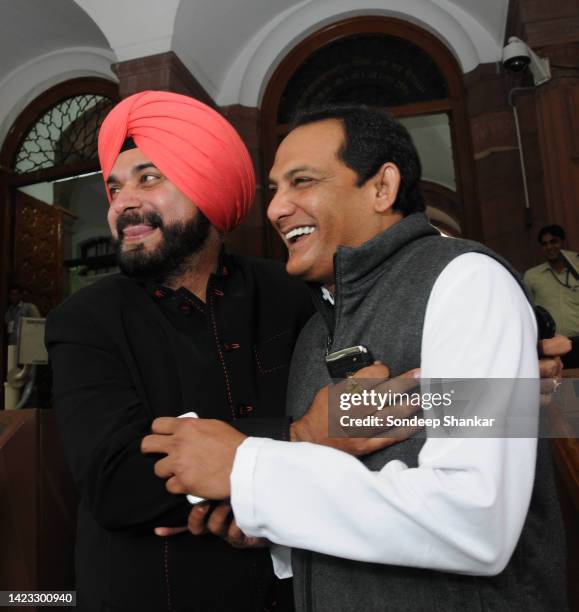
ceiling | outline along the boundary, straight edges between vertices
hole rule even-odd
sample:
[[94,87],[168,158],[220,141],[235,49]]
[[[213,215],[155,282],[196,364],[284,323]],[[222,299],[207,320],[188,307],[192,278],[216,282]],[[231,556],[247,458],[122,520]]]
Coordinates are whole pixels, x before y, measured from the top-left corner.
[[0,0],[0,83],[9,74],[37,57],[68,47],[109,47],[106,38],[93,21],[73,0]]
[[267,79],[289,50],[310,33],[328,24],[353,15],[387,15],[417,23],[440,38],[455,56],[466,73],[481,63],[499,61],[509,0],[162,0],[7,0],[0,0],[0,143],[17,114],[37,95],[52,85],[76,76],[102,76],[114,80],[110,67],[112,63],[172,50],[179,56],[192,73],[220,105],[239,103],[257,107]]

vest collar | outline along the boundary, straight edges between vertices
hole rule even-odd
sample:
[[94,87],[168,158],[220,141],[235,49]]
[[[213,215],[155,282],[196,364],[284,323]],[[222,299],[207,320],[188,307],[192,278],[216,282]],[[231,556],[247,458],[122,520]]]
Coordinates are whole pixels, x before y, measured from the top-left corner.
[[[350,247],[340,246],[334,256],[335,290],[334,296],[336,300],[342,302],[346,296],[355,293],[364,282],[372,283],[374,275],[380,274],[385,261],[410,242],[429,235],[439,235],[438,231],[429,222],[425,213],[413,213],[359,247]],[[324,320],[328,330],[332,331],[334,327],[335,307],[322,298],[321,286],[319,283],[308,283],[310,287],[314,304]]]
[[378,272],[385,261],[410,242],[429,235],[439,235],[439,233],[429,222],[425,213],[413,213],[359,247],[338,247],[334,260],[334,269],[337,289],[356,283],[364,278],[373,276],[372,271]]

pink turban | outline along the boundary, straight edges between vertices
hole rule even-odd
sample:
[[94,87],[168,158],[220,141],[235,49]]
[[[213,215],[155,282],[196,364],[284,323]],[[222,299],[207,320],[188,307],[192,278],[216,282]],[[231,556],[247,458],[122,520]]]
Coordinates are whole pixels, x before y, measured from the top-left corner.
[[255,177],[249,152],[233,127],[219,113],[197,100],[186,96],[164,91],[144,91],[126,98],[113,108],[104,121],[100,129],[98,143],[99,157],[105,181],[108,177],[126,138],[131,137],[136,145],[162,173],[196,205],[219,231],[226,232],[237,226],[249,210],[255,194]]

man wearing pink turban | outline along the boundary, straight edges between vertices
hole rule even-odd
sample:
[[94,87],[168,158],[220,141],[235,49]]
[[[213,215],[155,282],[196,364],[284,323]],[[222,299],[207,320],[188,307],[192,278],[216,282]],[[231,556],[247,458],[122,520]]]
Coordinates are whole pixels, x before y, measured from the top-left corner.
[[224,233],[234,229],[248,212],[252,204],[255,193],[255,179],[252,162],[248,151],[238,134],[220,114],[206,105],[190,97],[166,92],[146,91],[130,96],[117,105],[106,118],[99,133],[99,156],[104,179],[108,179],[127,138],[131,138],[135,146],[190,200],[200,209],[218,231]]
[[189,97],[165,92],[146,91],[129,97],[116,106],[104,121],[99,136],[99,155],[109,201],[108,222],[117,246],[120,275],[110,276],[73,295],[49,315],[46,337],[54,375],[54,395],[62,441],[80,496],[77,531],[77,587],[79,610],[166,611],[202,610],[261,611],[269,604],[275,586],[268,549],[237,550],[212,535],[196,537],[187,532],[169,538],[156,536],[154,528],[185,525],[191,507],[185,496],[170,495],[153,471],[154,460],[140,453],[141,440],[150,430],[153,418],[195,411],[199,416],[227,421],[244,434],[282,439],[288,435],[289,423],[284,414],[287,371],[297,334],[311,313],[309,294],[301,282],[286,277],[281,264],[226,255],[222,249],[223,235],[237,226],[249,210],[256,190],[250,154],[231,125],[216,111]]

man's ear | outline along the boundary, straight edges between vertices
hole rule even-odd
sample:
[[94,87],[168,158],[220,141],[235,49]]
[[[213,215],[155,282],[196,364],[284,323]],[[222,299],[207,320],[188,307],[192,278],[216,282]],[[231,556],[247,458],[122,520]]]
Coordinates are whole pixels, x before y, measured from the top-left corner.
[[375,190],[374,203],[374,210],[378,213],[382,214],[392,210],[392,207],[397,198],[400,186],[401,178],[399,169],[393,162],[386,162],[380,167],[373,180]]

